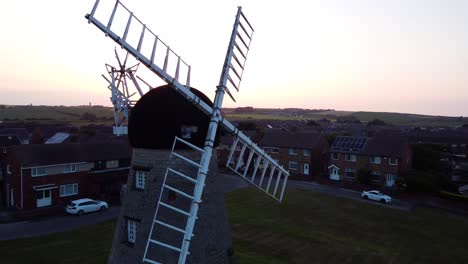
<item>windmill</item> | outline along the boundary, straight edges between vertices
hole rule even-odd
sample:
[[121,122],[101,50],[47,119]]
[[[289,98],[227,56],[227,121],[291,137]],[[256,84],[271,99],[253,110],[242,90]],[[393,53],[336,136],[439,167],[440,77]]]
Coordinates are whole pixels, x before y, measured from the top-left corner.
[[[189,251],[196,247],[194,233],[195,223],[199,215],[200,206],[210,205],[211,197],[205,195],[202,205],[202,194],[208,191],[205,185],[214,177],[212,173],[213,165],[213,148],[215,144],[218,124],[235,137],[226,165],[237,174],[276,200],[282,201],[289,173],[222,115],[221,110],[225,92],[234,100],[233,91],[238,91],[242,77],[254,30],[242,11],[241,7],[238,8],[221,75],[213,104],[198,91],[190,86],[190,75],[191,67],[126,7],[119,0],[112,6],[110,14],[101,18],[96,15],[101,2],[97,0],[90,14],[86,15],[88,22],[93,24],[169,85],[165,87],[153,89],[142,97],[136,105],[130,119],[130,123],[142,125],[147,123],[136,119],[148,116],[146,110],[136,111],[152,104],[143,101],[156,100],[158,94],[178,99],[179,104],[189,104],[195,107],[208,121],[198,126],[177,124],[182,132],[175,136],[168,159],[161,158],[165,153],[154,150],[159,146],[167,147],[167,142],[158,141],[157,136],[147,137],[130,136],[130,140],[134,148],[133,159],[137,187],[146,176],[159,173],[159,177],[154,177],[148,184],[159,182],[157,193],[159,197],[146,240],[145,250],[141,252],[143,263],[165,263],[170,262],[185,263],[198,252]],[[120,215],[128,218],[132,225],[128,225],[128,239],[135,243],[133,217]],[[119,33],[113,26],[116,16],[123,17],[126,22]],[[158,164],[149,162],[153,166],[141,167],[137,162],[144,161],[153,156],[158,159]],[[189,201],[188,206],[183,208],[179,202],[169,203],[176,196]],[[169,237],[170,242],[161,239],[166,230],[180,236],[176,239],[174,235]],[[174,212],[174,217],[164,217],[163,210]],[[205,217],[197,226],[204,225],[206,221],[217,221]],[[168,88],[181,96],[172,97]],[[141,129],[133,129],[134,133],[143,133]],[[176,258],[170,257],[167,252],[175,253]],[[149,226],[144,220],[139,219],[142,225]],[[151,254],[156,251],[163,257],[158,259],[158,254]],[[114,244],[122,242],[114,238]],[[177,176],[178,182],[170,181]],[[209,263],[209,261],[201,262],[199,258],[197,263]],[[116,257],[125,257],[125,252]],[[201,230],[196,236],[203,236]],[[177,244],[171,244],[174,240],[178,240]],[[199,140],[200,135],[204,136],[203,140]],[[145,140],[154,140],[151,144]],[[161,166],[167,166],[163,172]],[[163,105],[164,100],[157,101]],[[185,169],[191,166],[196,169]],[[168,197],[162,194],[168,192]],[[132,130],[130,124],[129,135]],[[199,154],[198,159],[194,153]]]
[[140,63],[127,67],[128,56],[129,54],[127,53],[123,62],[120,59],[116,49],[114,51],[119,66],[115,67],[109,64],[105,64],[108,75],[110,79],[103,74],[102,76],[109,84],[108,89],[111,90],[111,101],[114,107],[114,121],[115,125],[113,129],[114,134],[119,135],[128,134],[128,128],[124,125],[124,121],[128,120],[130,110],[134,105],[136,101],[131,99],[137,92],[130,93],[130,83],[128,78],[136,89],[140,97],[144,95],[135,77]]

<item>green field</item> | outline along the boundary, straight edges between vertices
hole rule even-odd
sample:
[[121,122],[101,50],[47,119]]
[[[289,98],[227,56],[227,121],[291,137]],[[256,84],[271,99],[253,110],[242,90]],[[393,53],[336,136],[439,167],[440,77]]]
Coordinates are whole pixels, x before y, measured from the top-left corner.
[[[466,263],[468,258],[468,246],[466,235],[468,231],[468,222],[466,218],[428,209],[417,209],[414,213],[382,207],[378,204],[365,204],[352,200],[332,197],[304,190],[288,189],[284,203],[278,204],[270,198],[254,189],[246,189],[228,194],[226,199],[235,252],[239,263],[340,263]],[[0,242],[0,263],[105,263],[110,249],[114,226],[112,221],[85,227],[78,230],[40,237]]]
[[82,115],[87,112],[95,115],[99,119],[109,119],[113,118],[113,111],[111,107],[93,106],[19,106],[10,106],[0,105],[0,120],[9,121],[25,120],[28,121],[45,121],[49,120],[58,121],[74,121],[79,120]]

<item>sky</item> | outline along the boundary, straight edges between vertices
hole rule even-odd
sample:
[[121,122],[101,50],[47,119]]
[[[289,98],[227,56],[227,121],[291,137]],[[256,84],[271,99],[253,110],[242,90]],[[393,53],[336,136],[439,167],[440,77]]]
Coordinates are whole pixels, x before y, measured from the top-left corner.
[[[167,1],[127,0],[122,2],[185,61],[191,65],[191,84],[212,99],[218,82],[236,12],[239,5],[255,29],[240,90],[234,94],[237,104],[226,97],[223,106],[230,107],[249,106],[275,108],[295,107],[300,108],[396,112],[456,116],[468,116],[468,0],[291,0],[287,1],[239,0],[175,0]],[[0,18],[0,104],[67,105],[111,105],[107,83],[100,75],[106,72],[104,64],[118,65],[114,56],[115,43],[83,17],[92,10],[94,0],[65,1],[61,0],[4,1]],[[153,86],[163,84],[157,76],[146,71],[142,65],[137,73]],[[97,15],[110,14],[114,0],[102,0]],[[125,51],[116,47],[122,57]],[[123,21],[118,17],[115,23]]]

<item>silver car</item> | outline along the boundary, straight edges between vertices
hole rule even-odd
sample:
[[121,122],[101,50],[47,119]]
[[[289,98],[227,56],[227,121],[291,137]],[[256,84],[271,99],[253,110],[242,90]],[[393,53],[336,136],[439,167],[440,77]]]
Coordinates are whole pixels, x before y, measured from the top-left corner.
[[372,191],[363,191],[361,195],[362,198],[367,199],[383,202],[381,203],[391,203],[392,199],[390,196],[384,194],[379,191],[375,190],[370,190]]
[[82,215],[85,213],[97,211],[103,211],[107,209],[109,207],[107,202],[96,200],[91,199],[87,198],[83,198],[83,199],[74,200],[69,203],[66,208],[66,212],[71,214]]

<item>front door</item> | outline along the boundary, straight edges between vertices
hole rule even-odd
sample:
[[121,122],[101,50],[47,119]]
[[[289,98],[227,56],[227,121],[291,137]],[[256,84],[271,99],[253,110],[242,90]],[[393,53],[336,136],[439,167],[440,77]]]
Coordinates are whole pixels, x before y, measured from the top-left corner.
[[36,198],[36,204],[38,208],[41,207],[49,206],[52,204],[51,195],[51,190],[49,189],[45,190],[41,190],[36,192],[37,197]]
[[303,166],[303,174],[308,175],[309,175],[309,164],[308,163],[304,163]]
[[329,168],[330,178],[332,180],[340,180],[339,169],[340,168],[335,167],[331,167]]

